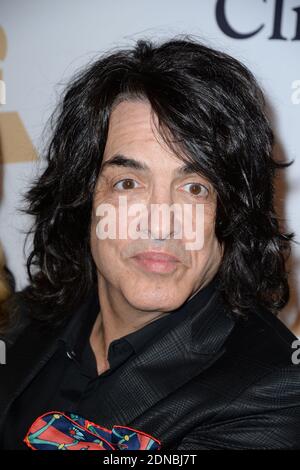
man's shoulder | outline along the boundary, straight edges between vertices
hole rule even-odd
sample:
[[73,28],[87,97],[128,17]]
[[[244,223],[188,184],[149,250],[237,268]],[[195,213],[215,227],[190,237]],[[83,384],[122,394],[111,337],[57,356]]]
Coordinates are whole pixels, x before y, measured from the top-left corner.
[[14,293],[5,303],[5,308],[8,318],[7,324],[0,334],[0,339],[4,340],[8,348],[18,346],[19,339],[25,334],[28,339],[28,345],[30,345],[31,335],[34,336],[39,335],[47,337],[48,336],[52,336],[55,330],[50,323],[46,326],[46,322],[43,322],[42,319],[46,309],[46,305],[38,304],[29,301],[28,291],[28,287],[25,288]]
[[289,367],[294,365],[292,358],[297,346],[297,338],[278,316],[265,309],[260,307],[250,312],[246,318],[241,318],[237,320],[231,336],[228,341],[227,348],[238,357],[242,358],[249,362],[255,362],[261,366],[269,369],[283,367]]
[[92,288],[78,303],[72,307],[60,308],[40,302],[32,301],[28,293],[29,285],[22,290],[15,292],[6,303],[5,307],[9,317],[9,321],[6,327],[0,334],[0,339],[4,340],[9,347],[17,346],[20,338],[25,334],[28,338],[28,343],[30,346],[30,339],[31,335],[44,337],[45,339],[52,338],[63,333],[67,329],[80,319],[85,312],[88,311],[89,307],[95,300],[95,292]]
[[21,335],[25,328],[29,326],[31,322],[28,306],[24,300],[24,296],[26,289],[21,290],[13,293],[9,299],[7,299],[2,307],[4,311],[7,318],[4,326],[0,334],[0,338],[5,341],[8,346],[13,345],[17,340],[20,335]]

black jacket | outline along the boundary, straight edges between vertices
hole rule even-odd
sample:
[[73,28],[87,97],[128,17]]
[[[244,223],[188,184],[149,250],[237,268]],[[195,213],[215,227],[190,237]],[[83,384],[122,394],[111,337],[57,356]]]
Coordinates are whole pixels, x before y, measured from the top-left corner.
[[[122,367],[118,387],[104,387],[99,405],[102,426],[110,428],[116,423],[149,433],[161,441],[163,450],[230,449],[300,449],[300,367],[292,362],[294,335],[271,313],[263,310],[250,312],[248,319],[236,319],[225,308],[220,294],[217,290],[205,307],[197,309],[195,298],[191,300],[194,312]],[[54,352],[55,334],[50,332],[42,334],[36,324],[24,318],[24,322],[12,338],[8,338],[7,364],[0,366],[0,434],[3,424],[14,426],[13,420],[7,422],[10,408]]]

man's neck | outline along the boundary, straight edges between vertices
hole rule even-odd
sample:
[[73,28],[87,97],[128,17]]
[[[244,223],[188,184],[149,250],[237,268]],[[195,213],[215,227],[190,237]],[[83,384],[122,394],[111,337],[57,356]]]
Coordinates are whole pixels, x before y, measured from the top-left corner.
[[90,343],[96,359],[98,372],[99,374],[110,368],[107,358],[108,356],[108,349],[111,342],[140,329],[160,317],[168,315],[168,313],[156,311],[143,311],[135,309],[129,304],[119,291],[112,288],[108,290],[106,282],[98,283],[98,293],[101,309],[94,324],[90,338]]

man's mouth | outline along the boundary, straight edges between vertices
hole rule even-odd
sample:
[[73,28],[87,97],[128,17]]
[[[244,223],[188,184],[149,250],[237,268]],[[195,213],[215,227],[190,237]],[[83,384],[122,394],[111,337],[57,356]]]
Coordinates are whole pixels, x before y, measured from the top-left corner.
[[170,273],[174,271],[179,263],[179,259],[175,256],[164,252],[147,251],[138,254],[132,257],[136,264],[144,270],[149,272],[166,273]]

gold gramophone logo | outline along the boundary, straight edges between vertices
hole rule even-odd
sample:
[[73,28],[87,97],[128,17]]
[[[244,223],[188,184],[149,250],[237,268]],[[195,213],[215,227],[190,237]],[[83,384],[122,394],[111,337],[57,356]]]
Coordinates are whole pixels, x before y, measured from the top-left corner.
[[5,71],[4,61],[7,54],[7,41],[4,29],[0,25],[0,163],[15,163],[35,160],[37,158],[35,149],[27,132],[17,111],[5,111],[5,106],[8,106],[7,98],[9,85],[6,83],[4,69]]

